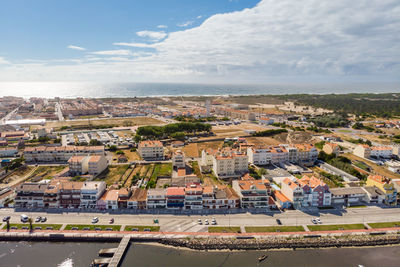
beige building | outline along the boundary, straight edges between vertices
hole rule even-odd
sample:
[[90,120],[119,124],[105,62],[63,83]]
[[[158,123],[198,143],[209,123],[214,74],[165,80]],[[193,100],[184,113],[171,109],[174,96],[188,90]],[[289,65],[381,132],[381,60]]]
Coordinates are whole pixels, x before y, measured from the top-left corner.
[[379,158],[389,158],[392,156],[393,152],[393,148],[391,147],[379,146],[375,146],[371,147],[367,145],[363,144],[364,145],[359,145],[354,148],[353,153],[354,155],[365,158],[372,158],[370,157]]
[[72,156],[68,161],[69,167],[69,171],[71,175],[82,175],[87,174],[95,176],[99,174],[103,171],[108,167],[108,162],[105,156],[103,155],[92,155],[90,156]]
[[238,150],[227,148],[222,149],[218,150],[207,149],[202,151],[202,161],[203,165],[212,166],[212,169],[215,175],[220,178],[226,178],[239,177],[248,171],[248,156]]
[[163,144],[159,141],[141,141],[138,146],[138,152],[141,157],[145,160],[164,160],[164,149]]
[[338,145],[334,143],[326,142],[328,143],[325,143],[322,150],[327,154],[333,154],[337,156],[339,155],[340,151],[340,149]]
[[186,165],[185,160],[185,155],[183,151],[179,150],[178,150],[173,153],[172,162],[172,167],[175,168],[179,169],[180,168],[185,168]]
[[67,162],[73,156],[85,156],[89,154],[105,155],[104,146],[68,146],[54,147],[38,146],[36,147],[26,147],[24,150],[24,157],[26,162]]

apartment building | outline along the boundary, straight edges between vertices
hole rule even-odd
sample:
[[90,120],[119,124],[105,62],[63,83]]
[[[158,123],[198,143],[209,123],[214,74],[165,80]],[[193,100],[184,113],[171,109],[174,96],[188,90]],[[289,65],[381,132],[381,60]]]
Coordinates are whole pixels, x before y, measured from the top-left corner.
[[166,208],[167,204],[167,200],[166,195],[167,191],[166,189],[158,188],[154,188],[152,189],[148,189],[147,192],[147,208],[150,209],[162,209]]
[[48,182],[48,187],[46,188],[44,193],[43,198],[44,207],[47,208],[59,208],[59,183],[57,179],[52,179],[49,184]]
[[159,141],[141,141],[138,146],[138,152],[141,157],[145,160],[164,160],[164,149],[163,144]]
[[370,157],[377,158],[390,158],[393,154],[393,148],[391,147],[379,146],[375,146],[371,147],[367,145],[363,144],[362,145],[358,145],[354,148],[353,153],[354,155],[365,158],[372,158]]
[[178,150],[174,152],[172,158],[172,164],[173,168],[179,169],[181,168],[185,168],[186,165],[185,160],[185,155],[183,151],[179,150]]
[[170,187],[166,189],[166,195],[167,209],[183,209],[185,205],[185,188],[183,187]]
[[238,195],[240,199],[241,208],[269,208],[268,202],[271,191],[270,183],[266,180],[261,180],[249,179],[253,177],[246,177],[246,180],[234,180],[232,183],[232,187]]
[[17,155],[18,151],[16,148],[7,147],[5,148],[0,148],[0,157],[15,157]]
[[85,208],[89,209],[96,208],[97,206],[97,202],[104,193],[106,189],[106,183],[103,181],[88,181],[84,182],[81,188],[80,204],[80,208]]
[[80,204],[81,196],[81,189],[83,185],[83,182],[61,181],[58,186],[59,190],[59,207],[64,208],[79,208]]
[[148,208],[147,207],[147,191],[146,189],[138,188],[134,188],[130,197],[127,202],[127,208],[130,209],[140,209],[140,210]]
[[295,155],[296,153],[296,158],[289,160],[293,163],[295,163],[301,165],[309,166],[314,165],[314,164],[318,157],[318,152],[314,145],[310,144],[296,144],[292,145],[296,150]]
[[203,209],[203,197],[202,199],[203,193],[203,189],[200,185],[192,184],[188,185],[185,189],[185,195],[184,208],[194,210]]
[[298,208],[302,207],[302,205],[304,197],[304,193],[302,188],[296,179],[297,178],[286,178],[282,181],[281,186],[281,192],[293,203],[293,207],[297,209]]
[[234,190],[228,187],[222,187],[204,186],[202,195],[203,203],[203,209],[232,209],[240,207],[240,201],[239,197]]
[[266,165],[270,164],[272,160],[272,156],[271,151],[268,147],[264,146],[252,146],[247,148],[247,153],[249,160],[250,163],[257,165]]
[[334,188],[330,189],[331,193],[332,201],[331,199],[332,204],[340,204],[344,206],[348,206],[354,204],[365,203],[367,198],[367,192],[361,187],[344,187],[342,188]]
[[26,147],[24,150],[24,157],[26,162],[49,162],[66,163],[73,156],[87,156],[88,154],[93,155],[105,155],[104,146],[63,146],[59,147],[41,146],[35,147]]
[[219,115],[225,116],[231,118],[238,119],[242,120],[255,121],[256,117],[256,115],[254,112],[243,110],[239,110],[223,107],[216,107],[215,109],[215,113]]
[[217,177],[222,179],[227,178],[241,177],[244,173],[248,172],[248,156],[244,153],[238,150],[228,148],[217,150],[208,149],[202,151],[202,163],[206,163],[205,165],[210,166],[214,173]]
[[331,206],[331,193],[329,189],[328,185],[321,180],[314,176],[308,177],[310,176],[304,175],[299,181],[304,193],[302,206],[311,206],[316,207]]
[[270,125],[274,123],[274,119],[267,117],[260,117],[259,119],[259,123],[262,124],[266,125]]
[[369,175],[366,182],[366,186],[374,186],[378,188],[384,192],[385,194],[385,204],[391,205],[395,205],[397,202],[397,191],[392,181],[388,178],[384,177],[380,175]]
[[339,155],[340,151],[339,145],[338,145],[334,143],[326,142],[328,143],[325,143],[322,150],[327,154],[333,154],[337,156]]
[[19,185],[15,188],[16,194],[14,201],[15,201],[15,207],[18,208],[43,208],[44,204],[43,200],[45,192],[48,187],[48,183],[24,183]]

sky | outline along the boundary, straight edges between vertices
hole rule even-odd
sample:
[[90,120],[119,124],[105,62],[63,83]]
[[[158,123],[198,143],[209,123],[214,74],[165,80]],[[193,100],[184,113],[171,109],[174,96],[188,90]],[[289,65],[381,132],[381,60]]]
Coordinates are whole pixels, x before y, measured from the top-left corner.
[[305,83],[320,82],[324,83],[339,82],[400,82],[400,1],[396,0],[244,0],[205,0],[199,1],[177,0],[56,0],[0,0],[0,81],[41,81],[149,82],[234,83]]

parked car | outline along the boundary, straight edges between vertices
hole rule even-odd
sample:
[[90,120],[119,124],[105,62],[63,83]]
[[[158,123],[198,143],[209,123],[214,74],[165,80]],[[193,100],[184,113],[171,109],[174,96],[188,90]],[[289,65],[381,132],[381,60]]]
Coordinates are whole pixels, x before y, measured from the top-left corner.
[[201,225],[202,225],[202,220],[200,219],[198,219],[198,224]]
[[213,218],[211,223],[212,225],[216,225],[217,223],[215,218]]
[[21,218],[21,222],[25,223],[26,222],[28,221],[29,217],[27,216],[28,215],[22,214],[20,218]]
[[276,219],[276,222],[278,225],[282,225],[282,223],[280,219]]
[[93,224],[98,222],[99,221],[98,217],[94,217],[92,220],[92,222]]
[[314,220],[316,220],[318,224],[322,224],[322,222],[319,217]]
[[311,220],[313,224],[317,224],[318,222],[315,220],[317,219],[313,219]]
[[4,217],[3,218],[3,222],[5,222],[9,221],[11,217],[10,216],[6,216]]
[[47,218],[46,217],[42,217],[41,219],[41,223],[42,221],[43,223],[47,221]]
[[114,222],[114,218],[111,218],[109,222],[111,224],[115,223]]
[[35,222],[40,222],[41,220],[41,216],[37,216],[35,220]]
[[208,219],[205,219],[205,225],[209,225],[209,223]]

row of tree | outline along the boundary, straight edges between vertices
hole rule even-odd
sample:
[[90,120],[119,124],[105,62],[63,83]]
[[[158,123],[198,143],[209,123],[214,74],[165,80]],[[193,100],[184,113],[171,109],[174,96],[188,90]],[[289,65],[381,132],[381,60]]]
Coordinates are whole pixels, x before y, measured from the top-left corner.
[[139,136],[143,136],[149,138],[166,138],[172,136],[178,137],[182,137],[182,134],[176,134],[179,133],[183,133],[183,134],[187,133],[206,132],[210,132],[212,127],[210,124],[203,123],[199,122],[191,123],[193,122],[181,122],[179,123],[168,124],[164,126],[143,126],[138,128],[136,134]]

